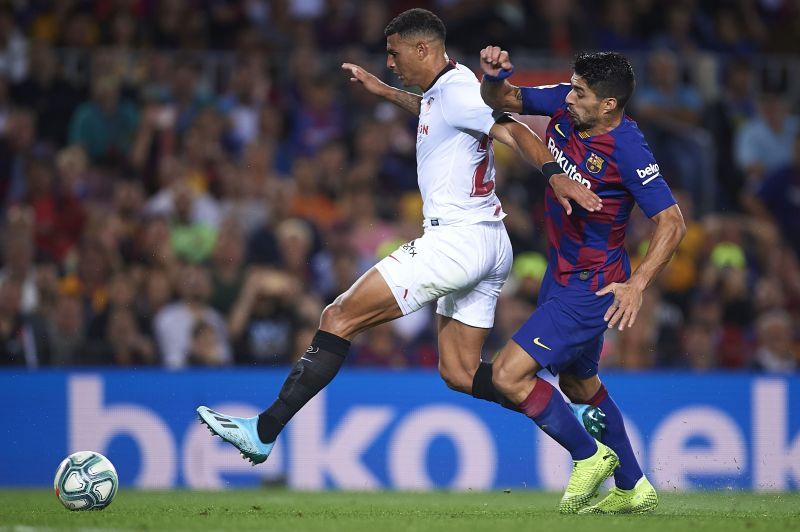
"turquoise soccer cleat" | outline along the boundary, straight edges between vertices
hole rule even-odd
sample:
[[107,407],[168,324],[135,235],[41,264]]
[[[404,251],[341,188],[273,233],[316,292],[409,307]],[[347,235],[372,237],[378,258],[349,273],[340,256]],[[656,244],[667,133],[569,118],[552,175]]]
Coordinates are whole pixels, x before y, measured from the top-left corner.
[[578,404],[568,403],[574,414],[583,425],[587,431],[591,435],[597,440],[601,440],[602,434],[606,427],[605,414],[600,408],[586,404]]
[[212,410],[205,406],[199,406],[197,410],[200,422],[206,425],[213,434],[220,437],[237,448],[243,458],[248,460],[254,465],[264,462],[268,457],[275,443],[266,444],[260,440],[257,430],[258,417],[245,418],[226,415]]

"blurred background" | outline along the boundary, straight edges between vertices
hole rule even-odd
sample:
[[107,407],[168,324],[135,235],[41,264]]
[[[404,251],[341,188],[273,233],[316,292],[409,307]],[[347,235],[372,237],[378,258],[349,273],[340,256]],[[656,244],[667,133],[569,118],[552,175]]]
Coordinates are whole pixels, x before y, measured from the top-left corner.
[[[21,0],[1,3],[0,16],[0,212],[2,239],[0,279],[0,364],[28,367],[88,365],[189,367],[231,365],[283,366],[303,352],[318,324],[321,309],[385,254],[421,233],[421,207],[415,176],[415,118],[365,93],[338,68],[343,61],[359,63],[390,83],[396,81],[385,68],[384,26],[397,12],[416,6],[434,9],[447,24],[449,56],[476,69],[479,49],[491,43],[507,47],[518,66],[517,85],[568,81],[571,57],[579,50],[620,50],[635,63],[638,87],[628,110],[643,129],[688,222],[689,231],[675,258],[647,294],[637,326],[623,333],[608,332],[602,362],[605,367],[798,371],[800,330],[800,124],[796,115],[800,94],[800,3],[796,0],[665,1],[491,0],[388,1],[356,0]],[[498,306],[496,328],[485,352],[488,358],[533,310],[545,263],[541,175],[501,146],[496,146],[499,190],[515,252],[514,270]],[[376,328],[357,339],[349,364],[393,368],[436,366],[434,316],[430,308],[395,323]],[[637,209],[626,243],[634,264],[646,251],[652,226]]]
[[[342,375],[293,420],[268,463],[253,470],[210,438],[192,416],[200,403],[239,415],[256,415],[273,397],[293,360],[306,350],[323,308],[385,254],[422,233],[414,154],[416,119],[350,83],[339,67],[343,61],[360,64],[391,84],[397,81],[386,69],[384,27],[395,14],[414,6],[436,11],[448,25],[448,55],[476,70],[479,49],[493,43],[511,50],[517,85],[568,81],[572,55],[581,50],[619,50],[631,57],[639,85],[628,110],[642,128],[687,220],[688,232],[672,262],[649,290],[635,328],[607,333],[601,365],[626,417],[636,450],[655,484],[663,488],[798,489],[800,483],[800,407],[800,121],[800,0],[396,0],[16,0],[0,2],[0,362],[0,401],[7,406],[0,485],[47,485],[58,462],[69,452],[90,448],[105,453],[117,466],[123,485],[217,487],[281,481],[303,489],[563,487],[571,464],[528,420],[447,390],[436,374],[435,318],[431,307],[358,337]],[[542,175],[497,144],[497,182],[515,252],[513,274],[504,290],[484,357],[488,360],[533,310],[546,263]],[[635,266],[646,251],[653,225],[636,209],[626,243]]]

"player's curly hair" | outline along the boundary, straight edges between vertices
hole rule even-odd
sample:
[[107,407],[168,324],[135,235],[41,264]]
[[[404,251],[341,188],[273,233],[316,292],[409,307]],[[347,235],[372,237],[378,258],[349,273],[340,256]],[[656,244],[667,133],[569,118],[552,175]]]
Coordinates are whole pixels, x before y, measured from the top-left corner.
[[444,24],[440,18],[435,14],[425,9],[418,8],[414,8],[403,12],[396,16],[386,27],[384,31],[385,37],[396,33],[401,37],[405,37],[416,34],[429,36],[435,38],[444,42],[446,37],[446,29]]
[[585,80],[590,89],[600,98],[614,98],[618,101],[618,109],[623,109],[635,90],[635,77],[632,66],[626,57],[616,52],[584,52],[576,55],[573,65],[574,72]]

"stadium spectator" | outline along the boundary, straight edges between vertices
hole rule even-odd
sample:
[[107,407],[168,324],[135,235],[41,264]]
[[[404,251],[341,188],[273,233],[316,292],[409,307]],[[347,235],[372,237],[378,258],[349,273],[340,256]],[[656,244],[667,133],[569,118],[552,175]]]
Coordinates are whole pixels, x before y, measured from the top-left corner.
[[663,173],[690,193],[696,209],[701,215],[707,213],[713,206],[716,191],[711,154],[713,150],[711,139],[707,132],[699,127],[702,102],[697,90],[683,82],[679,64],[675,55],[667,50],[659,50],[651,53],[648,68],[648,82],[639,89],[635,101],[636,116],[647,136]]
[[14,19],[15,13],[11,6],[3,5],[0,9],[0,51],[0,74],[13,82],[22,81],[28,75],[28,40],[22,31],[17,26]]
[[34,112],[21,108],[10,109],[6,119],[0,140],[0,187],[0,199],[4,208],[13,203],[21,201],[26,193],[26,164],[32,150],[37,142],[36,119]]
[[24,313],[22,309],[22,285],[17,280],[7,277],[0,281],[0,366],[12,365],[32,368],[51,363],[48,346],[44,340],[46,336],[45,324],[40,317],[34,314]]
[[795,353],[792,344],[794,334],[790,317],[785,311],[775,310],[761,315],[756,322],[757,345],[754,359],[752,363],[752,368],[761,371],[772,373],[793,373],[799,368],[797,352]]
[[196,322],[191,331],[190,343],[186,357],[186,363],[190,366],[220,366],[226,363],[226,359],[221,340],[215,327],[206,322],[201,320]]
[[798,128],[794,143],[794,150],[792,162],[767,174],[758,187],[755,194],[757,201],[749,203],[755,206],[756,213],[775,221],[789,244],[793,246],[796,253],[800,257],[800,128]]
[[[200,265],[186,264],[180,268],[180,274],[177,285],[181,300],[162,307],[155,316],[154,325],[155,334],[164,365],[170,369],[179,369],[201,360],[205,364],[230,363],[232,359],[224,317],[217,311],[208,305],[211,287],[208,271]],[[212,329],[210,332],[198,327],[202,322]],[[200,347],[200,351],[193,351],[194,347]],[[192,353],[198,358],[189,359]]]
[[767,173],[775,171],[789,164],[792,160],[795,138],[800,130],[800,120],[789,113],[789,106],[783,94],[770,91],[761,95],[759,115],[748,120],[740,129],[735,140],[735,160],[740,169],[745,174],[747,185],[755,189]]
[[0,270],[0,282],[9,279],[19,283],[21,294],[20,310],[22,314],[30,314],[37,309],[39,301],[36,266],[33,261],[35,248],[29,233],[23,230],[22,232],[8,232],[3,239],[3,266]]
[[736,136],[744,124],[757,116],[757,103],[754,92],[755,88],[754,82],[753,69],[750,63],[744,60],[734,60],[727,65],[721,94],[706,106],[703,115],[702,124],[708,129],[714,140],[716,159],[716,172],[719,194],[715,207],[723,209],[738,209],[740,202],[740,198],[745,182],[744,175],[735,160],[735,149],[734,143]]
[[139,118],[138,109],[121,95],[119,81],[108,74],[95,78],[92,82],[92,100],[79,105],[72,117],[69,127],[69,143],[83,146],[93,163],[123,164],[127,161]]
[[229,314],[245,282],[245,255],[246,241],[242,230],[235,219],[227,219],[222,224],[210,262],[210,268],[212,284],[212,291],[210,301],[211,306],[226,316]]
[[39,140],[62,146],[67,142],[70,119],[75,109],[84,99],[84,91],[65,79],[55,50],[43,44],[36,44],[30,49],[31,74],[11,85],[11,95],[15,105],[30,109],[36,113],[36,124]]
[[288,275],[280,271],[257,269],[250,272],[237,300],[230,313],[228,328],[234,348],[234,355],[237,363],[251,365],[266,365],[287,364],[293,354],[294,338],[299,321],[299,317],[293,304],[300,291],[300,285]]
[[54,308],[47,318],[47,332],[46,336],[49,352],[49,364],[63,366],[90,364],[96,363],[92,356],[87,357],[86,344],[85,317],[83,309],[83,302],[78,294],[67,288],[60,293]]

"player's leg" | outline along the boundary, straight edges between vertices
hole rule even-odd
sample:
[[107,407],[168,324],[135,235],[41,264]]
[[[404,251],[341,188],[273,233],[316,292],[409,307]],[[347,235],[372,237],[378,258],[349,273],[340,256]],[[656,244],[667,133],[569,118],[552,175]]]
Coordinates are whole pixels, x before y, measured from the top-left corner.
[[343,364],[349,350],[351,340],[360,332],[376,325],[401,317],[403,313],[382,275],[373,267],[322,311],[319,328],[306,352],[299,358],[283,385],[275,402],[259,416],[258,431],[260,439],[267,443],[273,442],[286,424],[296,413],[334,378]]
[[465,269],[471,265],[476,269],[473,275],[475,282],[467,288],[450,293],[439,299],[437,305],[439,341],[439,366],[440,374],[450,388],[499,404],[504,407],[519,412],[519,408],[496,390],[492,382],[492,364],[481,360],[482,347],[493,325],[497,301],[511,268],[513,257],[510,240],[503,222],[477,224],[472,227],[453,252],[462,255],[460,263]]
[[437,315],[438,325],[439,372],[442,378],[450,389],[468,394],[472,392],[473,379],[480,363],[480,357],[481,349],[490,329],[473,327],[447,316]]
[[451,317],[438,315],[439,372],[445,382],[451,389],[499,404],[508,409],[520,412],[519,408],[495,388],[492,382],[492,364],[480,361],[481,349],[491,329],[471,326]]
[[370,327],[400,317],[403,313],[386,281],[375,267],[366,273],[349,289],[323,311],[320,321],[320,327],[306,352],[298,360],[285,381],[274,403],[257,417],[241,418],[220,413],[203,406],[197,409],[200,419],[212,432],[239,448],[243,457],[256,464],[266,460],[278,435],[286,424],[296,413],[334,378],[343,364],[349,349],[351,339],[360,332]]
[[515,341],[511,340],[506,344],[493,364],[493,386],[520,409],[526,416],[530,418],[546,433],[568,451],[574,460],[583,460],[595,454],[598,448],[595,441],[573,414],[566,402],[550,383],[536,376],[543,367]]
[[558,509],[563,513],[574,513],[587,505],[605,479],[612,475],[618,464],[618,458],[610,448],[592,438],[575,416],[561,395],[546,381],[535,375],[544,367],[556,375],[565,367],[569,367],[580,353],[584,341],[583,324],[567,303],[569,296],[563,293],[548,300],[542,300],[538,308],[506,345],[494,363],[494,384],[546,433],[571,453],[574,464],[569,483]]
[[627,434],[621,412],[596,374],[586,378],[565,372],[559,375],[559,385],[561,389],[573,403],[598,407],[605,415],[601,441],[615,451],[620,459],[620,466],[615,472],[615,488],[600,502],[581,511],[587,513],[641,513],[653,510],[659,504],[655,490],[644,476],[634,453]]

